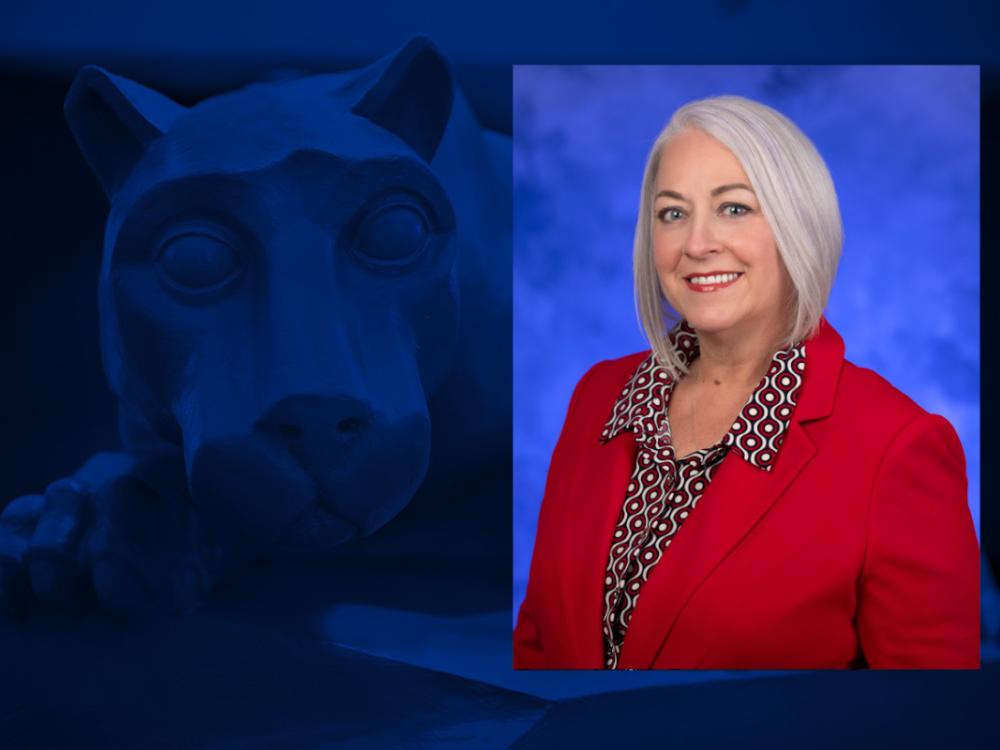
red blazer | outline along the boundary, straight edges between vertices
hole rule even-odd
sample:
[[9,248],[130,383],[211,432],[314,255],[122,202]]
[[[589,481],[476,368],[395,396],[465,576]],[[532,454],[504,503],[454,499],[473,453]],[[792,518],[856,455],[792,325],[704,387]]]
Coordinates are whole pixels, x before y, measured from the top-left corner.
[[[807,366],[799,399],[775,465],[769,473],[747,464],[735,450],[729,452],[697,505],[643,586],[621,653],[619,668],[777,669],[870,667],[975,668],[979,666],[979,551],[968,506],[964,456],[957,434],[944,418],[926,412],[876,374],[846,361],[841,337],[825,321],[807,345]],[[526,669],[603,668],[603,582],[613,533],[637,451],[633,433],[626,431],[604,445],[598,441],[616,398],[647,352],[597,364],[577,384],[550,467],[537,531],[528,587],[514,634],[514,668]]]

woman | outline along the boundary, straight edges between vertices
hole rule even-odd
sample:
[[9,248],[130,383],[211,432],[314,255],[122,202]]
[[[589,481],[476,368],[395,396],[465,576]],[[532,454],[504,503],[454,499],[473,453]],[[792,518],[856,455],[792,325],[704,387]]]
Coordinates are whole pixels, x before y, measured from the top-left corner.
[[[822,316],[840,256],[842,232],[836,196],[827,168],[810,141],[786,118],[766,106],[736,96],[691,102],[677,111],[652,148],[644,176],[633,257],[637,308],[653,351],[596,364],[577,385],[550,465],[527,589],[514,634],[515,668],[839,668],[858,667],[975,668],[979,665],[978,548],[966,497],[965,463],[959,439],[945,418],[927,413],[879,376],[846,361],[841,338]],[[669,332],[664,317],[668,304],[682,319]]]

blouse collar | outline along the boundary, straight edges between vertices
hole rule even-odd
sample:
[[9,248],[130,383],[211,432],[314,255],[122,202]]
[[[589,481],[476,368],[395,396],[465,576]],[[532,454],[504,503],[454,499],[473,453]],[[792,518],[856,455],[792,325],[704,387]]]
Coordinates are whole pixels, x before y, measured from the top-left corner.
[[[800,342],[783,348],[774,354],[767,372],[746,402],[730,429],[717,445],[734,448],[747,462],[761,470],[771,471],[792,416],[803,382],[806,360],[805,343]],[[600,439],[603,444],[627,430],[635,433],[638,442],[647,443],[656,456],[662,459],[674,459],[666,420],[667,408],[676,380],[651,352],[630,377],[613,407]],[[699,355],[698,337],[694,330],[683,320],[667,336],[679,359],[687,366]]]

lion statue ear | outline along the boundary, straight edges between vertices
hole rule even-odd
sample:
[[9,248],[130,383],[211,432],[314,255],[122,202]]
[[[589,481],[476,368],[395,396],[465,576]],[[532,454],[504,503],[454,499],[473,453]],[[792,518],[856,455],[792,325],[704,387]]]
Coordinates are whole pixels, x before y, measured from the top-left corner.
[[354,113],[393,133],[404,141],[428,163],[432,160],[449,121],[455,90],[455,85],[448,63],[433,43],[425,37],[414,37],[398,51],[380,60],[365,72],[365,82],[375,79],[352,108]]
[[166,132],[185,108],[160,93],[125,78],[114,75],[97,66],[86,66],[77,73],[65,100],[64,111],[71,130],[85,159],[97,177],[109,198],[113,197],[122,186],[151,142]]

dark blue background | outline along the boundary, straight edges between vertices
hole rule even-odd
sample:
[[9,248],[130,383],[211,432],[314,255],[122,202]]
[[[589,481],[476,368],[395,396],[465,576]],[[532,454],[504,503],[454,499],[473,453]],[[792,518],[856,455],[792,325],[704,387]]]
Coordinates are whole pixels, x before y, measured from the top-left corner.
[[[511,63],[983,63],[983,189],[987,207],[995,189],[1000,66],[990,2],[810,4],[737,0],[681,4],[654,2],[503,3],[498,5],[385,3],[362,4],[157,2],[140,4],[117,0],[77,5],[65,2],[5,3],[0,31],[4,116],[0,125],[0,303],[1,399],[4,430],[0,453],[0,496],[6,499],[38,488],[73,469],[90,451],[116,444],[112,403],[99,369],[95,292],[105,201],[76,151],[62,118],[61,103],[73,72],[84,63],[98,63],[162,89],[185,102],[244,83],[279,65],[315,69],[354,67],[369,62],[418,32],[429,33],[455,65],[459,80],[485,124],[511,132]],[[478,677],[504,689],[360,654],[322,653],[286,633],[244,628],[218,616],[192,635],[189,622],[168,622],[137,634],[90,621],[68,628],[58,621],[10,631],[0,647],[0,739],[6,747],[112,746],[311,746],[351,741],[359,748],[411,741],[417,746],[502,747],[534,725],[520,747],[584,746],[622,740],[761,746],[781,740],[825,748],[848,744],[996,746],[1000,736],[992,711],[1000,690],[995,667],[977,673],[809,674],[605,694],[658,681],[701,679],[709,675],[510,674],[509,650],[488,659]],[[510,646],[444,631],[425,661],[449,672],[474,672],[484,652]],[[987,460],[982,489],[981,537],[988,550],[998,538],[992,470]],[[983,225],[983,275],[991,279],[997,236],[987,211]],[[509,598],[503,596],[498,632],[507,634]],[[993,455],[995,444],[988,429],[982,436],[982,454]],[[982,394],[985,415],[997,413],[990,389]],[[992,367],[990,339],[983,348],[987,384]],[[594,697],[551,703],[573,693]]]

